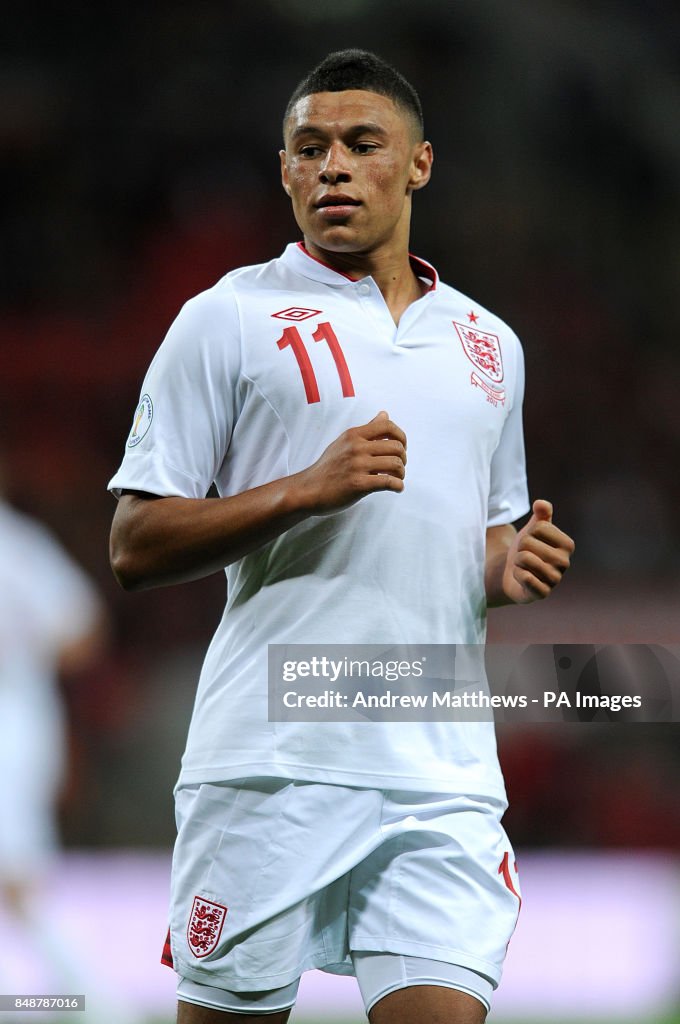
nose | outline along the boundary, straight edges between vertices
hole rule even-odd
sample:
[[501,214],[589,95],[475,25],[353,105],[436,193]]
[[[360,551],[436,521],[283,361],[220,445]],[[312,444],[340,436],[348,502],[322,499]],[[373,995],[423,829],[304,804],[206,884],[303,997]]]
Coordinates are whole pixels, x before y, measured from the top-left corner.
[[330,144],[325,157],[319,170],[319,178],[322,183],[327,184],[336,184],[342,182],[349,182],[351,179],[351,173],[347,157],[347,153],[342,143],[337,141]]

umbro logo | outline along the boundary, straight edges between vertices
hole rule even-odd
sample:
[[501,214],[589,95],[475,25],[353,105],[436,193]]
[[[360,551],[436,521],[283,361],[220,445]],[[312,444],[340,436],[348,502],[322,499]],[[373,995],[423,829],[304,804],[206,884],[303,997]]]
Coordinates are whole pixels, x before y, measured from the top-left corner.
[[303,321],[322,312],[321,310],[298,307],[290,307],[270,315],[274,318],[293,321]]

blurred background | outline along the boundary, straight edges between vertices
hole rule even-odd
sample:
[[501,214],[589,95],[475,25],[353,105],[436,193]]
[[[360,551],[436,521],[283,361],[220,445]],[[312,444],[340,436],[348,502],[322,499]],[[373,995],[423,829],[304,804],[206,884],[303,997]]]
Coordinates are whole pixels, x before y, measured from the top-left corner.
[[[391,60],[419,89],[436,158],[433,181],[414,201],[413,251],[434,263],[442,277],[510,322],[524,343],[527,368],[525,424],[531,494],[552,499],[557,522],[577,539],[577,557],[563,590],[544,605],[491,613],[489,639],[501,643],[680,644],[680,346],[680,7],[670,0],[419,1],[197,0],[193,3],[48,5],[27,0],[4,19],[0,51],[0,441],[5,499],[46,525],[89,577],[105,611],[109,635],[86,665],[61,666],[57,686],[66,710],[68,743],[58,810],[63,849],[42,885],[39,907],[76,951],[85,944],[89,991],[118,993],[117,1021],[170,1022],[173,1011],[172,974],[156,965],[164,936],[169,854],[174,836],[172,796],[202,653],[221,613],[225,584],[220,576],[183,587],[128,596],[117,589],[107,564],[107,539],[114,504],[105,485],[119,465],[145,368],[182,303],[237,265],[268,260],[299,235],[277,177],[280,122],[286,99],[301,76],[332,48],[364,46]],[[680,1003],[680,731],[672,721],[650,725],[593,723],[501,727],[498,743],[512,805],[505,822],[519,856],[526,901],[493,1019],[535,1021],[672,1021]],[[51,952],[31,950],[31,932],[0,908],[0,976],[7,991],[47,991]],[[346,1022],[363,1019],[350,989],[322,977],[293,1019],[336,1020],[347,992]]]

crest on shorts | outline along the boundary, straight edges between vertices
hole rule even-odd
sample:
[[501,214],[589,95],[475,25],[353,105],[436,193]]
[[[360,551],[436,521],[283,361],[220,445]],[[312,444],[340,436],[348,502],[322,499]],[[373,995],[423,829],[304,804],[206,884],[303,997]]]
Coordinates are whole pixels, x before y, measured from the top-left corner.
[[210,954],[216,947],[220,937],[228,908],[203,898],[195,896],[187,930],[187,936],[189,947],[196,958],[202,958]]
[[466,354],[472,363],[493,382],[498,383],[503,382],[504,374],[501,350],[499,337],[463,324],[452,321]]

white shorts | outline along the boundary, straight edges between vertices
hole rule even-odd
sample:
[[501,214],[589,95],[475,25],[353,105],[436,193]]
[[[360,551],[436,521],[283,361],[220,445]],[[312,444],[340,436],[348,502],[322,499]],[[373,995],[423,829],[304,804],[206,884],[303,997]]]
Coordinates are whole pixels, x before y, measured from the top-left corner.
[[176,794],[178,836],[173,857],[170,923],[172,965],[182,979],[233,992],[262,992],[294,984],[305,970],[316,968],[339,974],[354,974],[352,952],[391,953],[454,964],[482,975],[494,988],[500,979],[504,956],[518,916],[520,891],[512,849],[500,822],[501,808],[462,796],[376,790],[276,779],[252,779],[229,783],[182,787]]

